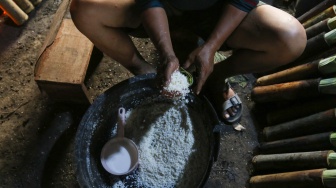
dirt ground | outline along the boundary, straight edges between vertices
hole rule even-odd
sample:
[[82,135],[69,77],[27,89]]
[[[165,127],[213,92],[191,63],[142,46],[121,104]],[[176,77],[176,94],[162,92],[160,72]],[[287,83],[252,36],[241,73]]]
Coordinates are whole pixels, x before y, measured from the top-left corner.
[[[0,157],[0,187],[79,187],[76,177],[76,163],[73,151],[76,129],[88,106],[56,102],[40,91],[34,79],[34,70],[38,52],[41,48],[54,15],[62,0],[44,0],[29,15],[29,19],[23,26],[17,26],[3,14],[0,19]],[[244,111],[242,123],[247,129],[242,132],[233,131],[232,127],[222,127],[220,152],[218,160],[213,167],[208,181],[205,187],[212,187],[239,188],[248,187],[248,180],[253,171],[250,161],[258,144],[258,135],[253,115],[250,113],[254,103],[250,100],[250,91],[253,85],[254,77],[250,75],[242,75],[231,79],[234,89],[238,92],[244,103]],[[132,76],[127,70],[105,55],[97,67],[89,75],[85,84],[89,90],[90,96],[94,99],[112,86]],[[150,62],[154,63],[157,59],[157,55],[151,42],[147,39],[139,39],[133,38],[141,54]]]

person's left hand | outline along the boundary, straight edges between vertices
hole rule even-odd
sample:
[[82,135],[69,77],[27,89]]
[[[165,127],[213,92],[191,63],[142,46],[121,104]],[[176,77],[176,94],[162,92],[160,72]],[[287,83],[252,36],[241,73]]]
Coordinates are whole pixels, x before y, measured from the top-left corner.
[[192,52],[189,56],[184,66],[184,68],[190,70],[192,66],[194,66],[196,73],[196,85],[193,89],[196,94],[199,94],[209,75],[212,73],[214,65],[214,55],[215,53],[204,45],[201,45]]

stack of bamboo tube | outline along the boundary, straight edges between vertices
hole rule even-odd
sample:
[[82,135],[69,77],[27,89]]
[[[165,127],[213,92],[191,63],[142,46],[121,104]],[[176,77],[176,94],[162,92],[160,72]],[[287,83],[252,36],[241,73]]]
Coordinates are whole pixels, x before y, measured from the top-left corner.
[[33,6],[36,6],[42,2],[42,0],[1,0],[0,3],[0,9],[2,9],[11,19],[17,25],[21,25],[28,20],[29,16],[27,15],[36,8]]
[[336,188],[336,82],[336,0],[326,0],[298,19],[305,27],[308,39],[306,49],[299,59],[287,66],[258,78],[256,84],[251,93],[252,100],[258,105],[273,109],[266,109],[265,121],[261,123],[261,140],[258,153],[252,160],[254,168],[254,173],[249,182],[251,188],[276,188],[289,187],[298,188],[302,187],[327,188]]

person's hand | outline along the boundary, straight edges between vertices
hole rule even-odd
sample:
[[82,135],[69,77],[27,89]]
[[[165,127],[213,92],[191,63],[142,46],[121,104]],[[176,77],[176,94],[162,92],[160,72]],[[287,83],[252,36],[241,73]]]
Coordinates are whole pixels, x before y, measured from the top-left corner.
[[205,82],[210,74],[212,73],[214,64],[214,56],[215,52],[213,52],[208,48],[206,46],[202,45],[194,50],[189,56],[184,66],[185,69],[192,70],[196,71],[196,84],[193,89],[196,94],[199,94]]
[[177,57],[172,55],[170,56],[163,57],[162,62],[159,66],[158,73],[159,78],[161,83],[159,84],[163,87],[164,87],[168,86],[171,80],[171,76],[174,71],[178,70],[179,66],[179,61]]

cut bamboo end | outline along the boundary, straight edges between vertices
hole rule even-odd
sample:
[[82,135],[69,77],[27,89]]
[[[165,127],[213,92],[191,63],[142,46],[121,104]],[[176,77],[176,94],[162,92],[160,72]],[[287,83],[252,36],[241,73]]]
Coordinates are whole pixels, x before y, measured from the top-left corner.
[[334,151],[332,154],[331,152],[328,156],[328,167],[334,169],[336,168],[336,154]]
[[336,16],[328,20],[327,25],[330,30],[332,30],[336,28]]
[[331,46],[336,43],[336,29],[335,29],[333,30],[332,30],[325,34],[324,37],[325,40],[328,45]]
[[33,10],[34,10],[34,7],[32,3],[28,0],[14,0],[14,1],[24,12],[28,14],[29,13]]
[[335,148],[336,146],[336,133],[331,133],[330,138],[330,142]]
[[318,64],[318,68],[319,72],[323,75],[327,75],[333,73],[335,73],[336,71],[336,56],[332,56],[321,60]]
[[328,79],[324,79],[320,80],[318,88],[319,92],[325,94],[336,94],[336,78],[326,78]]
[[30,0],[33,5],[35,6],[41,3],[43,1],[41,0]]
[[322,176],[322,180],[325,187],[330,188],[336,188],[336,170],[325,170],[324,172],[323,170]]
[[14,1],[10,0],[1,0],[0,3],[0,8],[4,10],[7,14],[14,22],[17,25],[21,25],[26,21],[27,21],[29,17],[28,16]]

